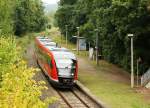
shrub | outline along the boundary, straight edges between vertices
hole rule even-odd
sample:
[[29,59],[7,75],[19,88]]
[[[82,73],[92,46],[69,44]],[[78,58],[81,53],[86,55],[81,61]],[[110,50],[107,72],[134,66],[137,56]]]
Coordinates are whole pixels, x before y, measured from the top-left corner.
[[15,40],[8,38],[2,38],[1,36],[0,41],[0,71],[1,77],[0,86],[0,97],[1,105],[0,107],[5,108],[13,107],[18,108],[29,108],[27,107],[34,108],[43,108],[48,107],[49,103],[50,103],[56,100],[55,98],[51,99],[46,98],[43,102],[40,98],[41,94],[41,90],[46,89],[45,85],[44,87],[45,82],[43,81],[36,82],[32,77],[34,76],[37,69],[32,68],[28,68],[26,62],[21,59],[22,58],[18,56],[19,54],[19,52],[16,46],[15,41]]

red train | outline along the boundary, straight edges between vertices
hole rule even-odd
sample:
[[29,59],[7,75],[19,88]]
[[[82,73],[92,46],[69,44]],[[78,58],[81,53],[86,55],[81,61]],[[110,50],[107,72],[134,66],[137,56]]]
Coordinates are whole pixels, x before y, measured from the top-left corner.
[[36,37],[35,42],[35,54],[37,61],[37,62],[43,71],[44,71],[45,75],[49,77],[51,83],[56,86],[63,87],[72,87],[75,83],[77,79],[78,67],[77,59],[76,58],[74,54],[67,49],[65,48],[61,48],[57,47],[57,44],[50,39],[45,37]]

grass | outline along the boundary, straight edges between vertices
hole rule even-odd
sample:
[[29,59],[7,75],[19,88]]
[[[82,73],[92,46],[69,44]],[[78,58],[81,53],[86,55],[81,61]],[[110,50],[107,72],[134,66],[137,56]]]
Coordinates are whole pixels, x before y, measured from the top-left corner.
[[142,95],[135,93],[135,91],[131,89],[130,90],[130,86],[126,84],[121,84],[117,82],[114,82],[110,79],[106,79],[103,73],[100,72],[94,75],[93,73],[91,78],[91,74],[84,72],[86,70],[79,70],[79,79],[86,87],[90,89],[90,91],[94,94],[100,99],[113,108],[150,108],[150,106],[148,106],[148,103],[144,102]]
[[[89,61],[87,55],[87,51],[84,51],[79,53],[81,54],[77,57],[81,57],[84,58],[85,62],[88,62],[88,64],[92,65],[95,70],[94,72],[86,72],[89,70],[85,69],[80,69],[79,72],[79,80],[95,95],[101,100],[105,102],[106,104],[112,108],[150,108],[150,100],[144,100],[144,95],[135,92],[135,90],[130,88],[130,84],[117,81],[113,80],[109,75],[111,72],[116,71],[113,67],[117,67],[111,64],[104,61],[101,61],[99,67],[96,66],[96,62],[94,61]],[[57,29],[53,28],[48,33],[52,39],[56,42],[61,43],[61,46],[66,47],[70,49],[75,49],[76,47],[75,45],[69,42],[68,41],[68,46],[65,45],[65,40],[63,37],[62,40],[60,34]],[[123,69],[119,69],[119,72],[125,71]],[[75,53],[76,53],[76,51],[72,51]],[[150,95],[150,94],[146,94],[149,95]]]
[[32,41],[33,41],[35,37],[35,33],[29,33],[23,36],[17,37],[16,36],[16,40],[17,46],[20,46],[22,52],[24,52],[26,50],[27,44],[28,46],[31,42]]

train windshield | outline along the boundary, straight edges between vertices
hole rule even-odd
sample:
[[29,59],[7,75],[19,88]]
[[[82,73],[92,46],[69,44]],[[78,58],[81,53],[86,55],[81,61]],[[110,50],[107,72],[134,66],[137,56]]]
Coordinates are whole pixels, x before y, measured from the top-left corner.
[[68,69],[75,68],[75,65],[74,60],[70,59],[56,59],[55,62],[56,60],[56,64],[57,68],[63,68]]

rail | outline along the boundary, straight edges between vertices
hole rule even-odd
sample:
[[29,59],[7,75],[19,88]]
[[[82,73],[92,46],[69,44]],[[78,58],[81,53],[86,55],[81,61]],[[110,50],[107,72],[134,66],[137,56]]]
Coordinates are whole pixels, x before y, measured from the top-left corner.
[[70,90],[63,90],[55,89],[60,97],[61,97],[62,101],[61,101],[60,105],[66,108],[79,108],[77,107],[82,108],[101,108],[101,106],[100,106],[92,100],[83,92],[76,88],[74,88]]

